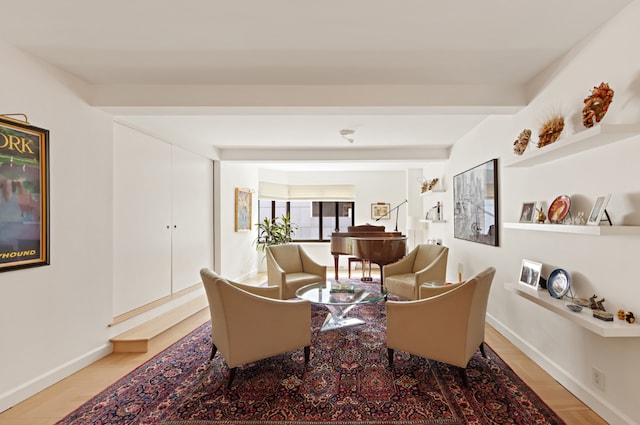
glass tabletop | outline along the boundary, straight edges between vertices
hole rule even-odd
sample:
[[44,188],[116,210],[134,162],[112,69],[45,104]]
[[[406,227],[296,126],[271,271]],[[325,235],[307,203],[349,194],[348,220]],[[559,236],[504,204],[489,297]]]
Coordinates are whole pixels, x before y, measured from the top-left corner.
[[387,296],[387,292],[381,292],[378,284],[357,284],[345,283],[333,280],[311,284],[300,288],[296,292],[296,296],[302,299],[308,300],[314,303],[328,305],[350,305],[371,303],[379,301],[383,299]]

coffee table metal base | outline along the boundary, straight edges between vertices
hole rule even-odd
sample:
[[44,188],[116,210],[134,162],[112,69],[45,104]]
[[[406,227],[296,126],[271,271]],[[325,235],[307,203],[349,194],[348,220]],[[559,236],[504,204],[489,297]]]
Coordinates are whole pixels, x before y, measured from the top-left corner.
[[365,323],[365,321],[357,318],[345,317],[346,313],[353,307],[352,305],[344,307],[340,306],[327,306],[330,312],[327,315],[323,325],[320,330],[321,332],[336,329],[363,324]]

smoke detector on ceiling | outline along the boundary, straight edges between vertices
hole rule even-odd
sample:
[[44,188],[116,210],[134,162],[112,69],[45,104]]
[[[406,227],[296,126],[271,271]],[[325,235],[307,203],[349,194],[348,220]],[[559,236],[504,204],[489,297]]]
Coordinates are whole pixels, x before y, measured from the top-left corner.
[[340,130],[340,135],[346,140],[351,143],[355,142],[354,141],[354,138],[352,137],[355,132],[354,130],[348,129],[344,129]]

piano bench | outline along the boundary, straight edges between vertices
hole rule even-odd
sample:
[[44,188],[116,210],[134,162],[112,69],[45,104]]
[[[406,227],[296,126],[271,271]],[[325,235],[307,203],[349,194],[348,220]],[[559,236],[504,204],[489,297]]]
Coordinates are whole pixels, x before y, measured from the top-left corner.
[[[363,263],[363,260],[359,258],[354,257],[350,257],[349,259],[348,257],[348,278],[351,278],[351,271],[352,263]],[[363,267],[364,269],[364,264]]]

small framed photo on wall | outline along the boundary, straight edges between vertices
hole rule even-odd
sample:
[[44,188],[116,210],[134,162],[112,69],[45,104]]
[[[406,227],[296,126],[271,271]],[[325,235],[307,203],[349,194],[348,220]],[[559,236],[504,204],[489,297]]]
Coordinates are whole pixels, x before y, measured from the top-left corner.
[[532,261],[527,259],[523,259],[521,265],[519,281],[520,286],[529,289],[537,290],[539,285],[541,273],[542,264],[538,262]]

